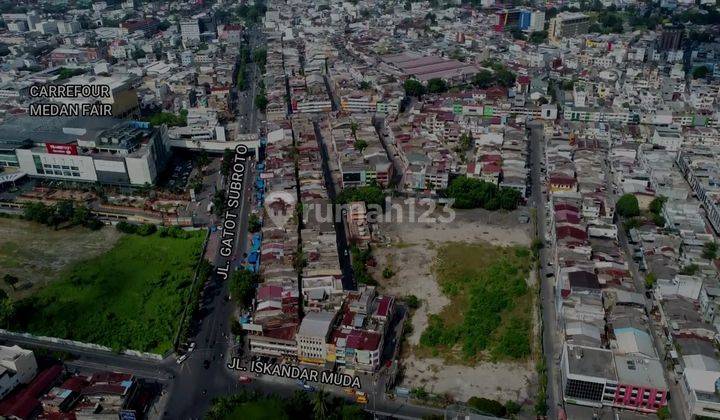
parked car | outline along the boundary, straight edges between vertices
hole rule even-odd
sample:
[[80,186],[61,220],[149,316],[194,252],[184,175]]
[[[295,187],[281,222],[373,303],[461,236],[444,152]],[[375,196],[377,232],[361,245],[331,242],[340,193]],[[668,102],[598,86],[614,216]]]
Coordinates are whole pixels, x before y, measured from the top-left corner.
[[183,363],[188,357],[188,354],[185,354],[181,356],[177,359],[177,364],[179,365]]
[[367,404],[368,400],[367,396],[365,392],[358,391],[356,394],[356,402],[362,404]]

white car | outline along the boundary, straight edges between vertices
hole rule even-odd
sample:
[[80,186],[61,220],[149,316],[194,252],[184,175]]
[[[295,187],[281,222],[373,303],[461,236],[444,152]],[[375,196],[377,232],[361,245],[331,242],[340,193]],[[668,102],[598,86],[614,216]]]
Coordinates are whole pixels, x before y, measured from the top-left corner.
[[177,364],[179,365],[181,364],[187,359],[188,355],[189,354],[185,354],[181,356],[177,359]]
[[195,342],[191,342],[188,349],[188,353],[192,352],[196,347],[196,343]]

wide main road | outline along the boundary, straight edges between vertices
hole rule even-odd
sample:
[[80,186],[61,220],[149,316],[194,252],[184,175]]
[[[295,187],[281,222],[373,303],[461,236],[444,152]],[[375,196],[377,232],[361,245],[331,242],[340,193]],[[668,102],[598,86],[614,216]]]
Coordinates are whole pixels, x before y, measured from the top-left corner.
[[[227,367],[234,348],[230,327],[235,308],[234,302],[228,300],[229,290],[229,281],[214,273],[206,289],[202,314],[206,314],[201,321],[199,331],[194,338],[197,347],[180,367],[178,374],[169,389],[170,399],[165,409],[165,418],[201,418],[209,407],[213,397],[222,396],[237,391],[239,384],[237,378]],[[247,248],[248,216],[250,207],[253,181],[253,165],[251,160],[246,160],[242,191],[242,199],[238,215],[238,221],[234,234],[233,256],[226,258],[217,253],[212,263],[217,267],[225,267],[229,262],[231,271],[237,270]]]

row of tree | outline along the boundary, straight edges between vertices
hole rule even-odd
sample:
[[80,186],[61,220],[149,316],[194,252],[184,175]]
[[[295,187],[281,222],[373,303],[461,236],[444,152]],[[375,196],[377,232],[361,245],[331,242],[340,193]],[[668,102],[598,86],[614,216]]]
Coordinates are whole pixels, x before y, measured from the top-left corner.
[[512,210],[516,209],[522,197],[521,193],[516,189],[505,187],[499,187],[495,184],[477,179],[461,176],[451,181],[446,193],[448,197],[455,200],[453,206],[460,209],[481,208],[489,210],[496,210],[501,209],[508,210]]
[[243,269],[239,269],[231,274],[229,287],[231,295],[239,306],[246,307],[250,306],[254,297],[257,285],[261,282],[261,278],[258,273]]
[[360,201],[365,202],[367,206],[373,204],[383,207],[385,200],[385,195],[382,189],[376,184],[366,185],[368,186],[344,188],[336,198],[336,202],[339,204],[347,204],[351,202]]
[[158,112],[143,119],[147,121],[153,126],[167,125],[168,127],[187,126],[187,118],[188,110],[181,110],[179,114],[175,114],[170,112]]
[[237,394],[215,399],[212,406],[206,416],[206,420],[219,420],[241,418],[251,420],[263,418],[272,418],[282,420],[326,420],[331,419],[354,420],[362,420],[371,419],[372,415],[364,411],[359,405],[347,403],[343,398],[336,396],[331,396],[326,390],[320,389],[311,395],[298,389],[290,398],[282,398],[273,394],[264,395],[256,391],[243,391]]
[[100,229],[104,224],[95,217],[85,205],[76,205],[72,200],[62,200],[53,205],[47,205],[41,202],[27,203],[24,209],[23,217],[28,220],[54,227],[56,230],[60,225],[75,226],[83,226],[93,230]]

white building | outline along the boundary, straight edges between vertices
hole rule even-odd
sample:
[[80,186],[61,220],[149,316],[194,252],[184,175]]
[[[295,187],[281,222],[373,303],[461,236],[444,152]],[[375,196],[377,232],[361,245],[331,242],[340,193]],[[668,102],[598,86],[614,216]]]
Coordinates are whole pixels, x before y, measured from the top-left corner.
[[14,389],[21,384],[28,384],[35,376],[37,372],[37,365],[35,357],[32,351],[23,349],[18,346],[7,347],[5,346],[0,346],[0,400],[8,394]]
[[57,23],[58,33],[61,34],[73,34],[79,32],[81,29],[81,24],[77,21],[71,21],[69,22],[61,21]]
[[27,116],[6,120],[0,127],[0,149],[9,151],[0,155],[0,160],[7,159],[10,166],[18,166],[21,171],[32,177],[91,182],[122,186],[152,184],[171,155],[166,127],[152,128],[145,123],[109,118],[74,117],[31,117]]
[[201,33],[199,21],[198,19],[187,19],[180,22],[181,35],[182,40],[185,45],[191,45],[199,43],[201,39]]
[[617,374],[612,351],[598,348],[574,345],[565,343],[561,357],[561,382],[564,401],[569,403],[596,407],[600,407],[605,404],[612,404],[618,384]]
[[538,10],[531,12],[530,25],[528,29],[529,32],[539,32],[544,30],[545,20],[545,11]]
[[296,339],[298,346],[298,355],[300,362],[320,365],[324,364],[327,358],[327,344],[332,325],[335,318],[335,313],[327,312],[309,312],[303,319],[297,334]]
[[718,381],[720,381],[720,372],[714,371],[709,371],[698,369],[686,368],[683,373],[681,385],[688,414],[713,418],[720,418],[720,397],[718,397]]
[[29,31],[28,30],[28,26],[26,22],[24,21],[11,21],[7,23],[7,25],[8,31],[13,32],[20,32],[20,33]]
[[652,144],[665,148],[668,151],[675,152],[679,150],[683,143],[683,136],[677,128],[669,127],[657,127],[655,130],[651,140]]

